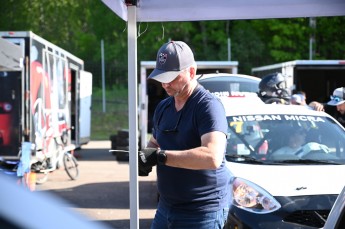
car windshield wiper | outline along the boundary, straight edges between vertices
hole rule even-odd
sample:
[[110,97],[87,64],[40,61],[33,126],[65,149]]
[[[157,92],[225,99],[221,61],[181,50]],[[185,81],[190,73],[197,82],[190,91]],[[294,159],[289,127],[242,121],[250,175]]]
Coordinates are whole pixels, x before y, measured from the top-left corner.
[[251,157],[252,156],[243,155],[227,154],[226,153],[225,157],[227,161],[245,162],[246,162],[254,164],[264,164],[264,162],[255,158]]
[[334,161],[321,160],[305,159],[290,159],[288,160],[283,160],[273,161],[279,163],[284,163],[301,164],[318,164],[335,165],[339,165],[342,163],[338,163]]

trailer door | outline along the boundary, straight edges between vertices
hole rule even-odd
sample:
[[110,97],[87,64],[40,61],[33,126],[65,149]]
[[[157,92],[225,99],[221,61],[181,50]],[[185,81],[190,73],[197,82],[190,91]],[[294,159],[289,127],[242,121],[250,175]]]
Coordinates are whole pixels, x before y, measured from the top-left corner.
[[23,100],[23,94],[22,90],[24,90],[22,86],[24,81],[22,65],[24,56],[24,46],[25,42],[24,39],[11,39],[7,40],[0,38],[0,157],[18,157],[23,132],[22,130],[24,121],[22,113],[24,109]]
[[91,107],[92,85],[92,74],[89,72],[84,71],[80,71],[80,93],[79,97],[80,101],[79,114],[80,114],[79,119],[79,134],[80,144],[84,144],[90,141],[91,129]]

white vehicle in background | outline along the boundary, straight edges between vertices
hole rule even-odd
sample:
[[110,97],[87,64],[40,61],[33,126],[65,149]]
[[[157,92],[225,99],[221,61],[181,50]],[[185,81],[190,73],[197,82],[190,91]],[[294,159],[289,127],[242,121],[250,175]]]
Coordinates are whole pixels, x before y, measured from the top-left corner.
[[[314,111],[301,106],[293,105],[265,104],[261,102],[254,95],[248,96],[237,97],[220,97],[225,107],[228,123],[228,135],[226,155],[227,165],[232,175],[231,189],[232,193],[232,200],[226,228],[322,228],[326,221],[336,199],[345,185],[343,177],[345,173],[345,129],[334,119],[326,113]],[[302,138],[301,142],[302,146],[297,149],[283,152],[277,150],[286,145],[289,138],[300,134]]]
[[252,93],[258,92],[259,86],[258,86],[261,80],[260,78],[252,76],[241,74],[219,73],[215,73],[211,74],[203,74],[198,76],[198,82],[208,90],[212,93],[218,96],[230,96],[238,93],[239,92],[254,92]]

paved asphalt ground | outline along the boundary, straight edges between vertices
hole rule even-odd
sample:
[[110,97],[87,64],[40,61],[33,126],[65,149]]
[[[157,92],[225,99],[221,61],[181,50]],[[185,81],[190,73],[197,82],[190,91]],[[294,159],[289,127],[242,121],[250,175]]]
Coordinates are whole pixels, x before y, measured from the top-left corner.
[[[73,181],[68,176],[62,168],[50,174],[47,182],[41,185],[36,185],[36,191],[49,192],[68,202],[78,212],[93,220],[104,223],[112,228],[121,229],[130,228],[129,191],[129,162],[118,162],[115,157],[108,151],[111,146],[110,141],[92,141],[85,145],[79,150],[75,152],[79,163],[79,170],[80,174],[78,179]],[[156,175],[154,170],[148,177],[139,177],[139,223],[140,229],[149,228],[155,213],[157,201],[156,181]]]

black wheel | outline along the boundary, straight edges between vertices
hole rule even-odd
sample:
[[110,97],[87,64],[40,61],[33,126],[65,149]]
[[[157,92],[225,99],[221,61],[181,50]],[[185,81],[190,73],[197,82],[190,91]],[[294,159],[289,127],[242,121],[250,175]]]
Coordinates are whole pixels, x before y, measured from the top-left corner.
[[[117,150],[121,150],[119,151],[117,151],[116,154],[116,160],[119,161],[129,161],[129,154],[128,152],[129,148],[130,147],[126,146],[119,147],[121,146],[117,147]],[[122,149],[124,151],[121,151]]]
[[71,154],[67,152],[65,152],[63,158],[63,162],[65,170],[68,176],[73,180],[77,179],[79,175],[78,164],[76,158]]

